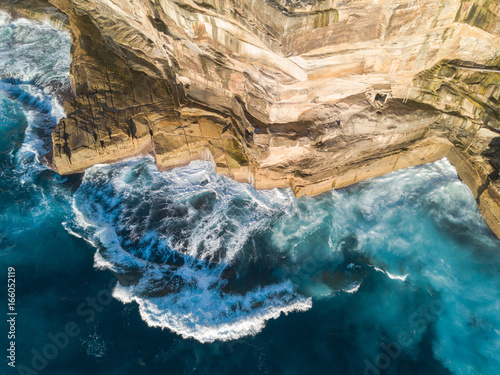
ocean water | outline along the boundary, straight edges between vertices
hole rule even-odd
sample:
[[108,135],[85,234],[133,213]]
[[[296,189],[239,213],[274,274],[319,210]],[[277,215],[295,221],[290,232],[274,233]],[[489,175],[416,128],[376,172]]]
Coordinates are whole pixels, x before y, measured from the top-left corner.
[[[113,166],[98,165],[77,176],[62,177],[40,164],[38,159],[50,149],[50,132],[64,113],[55,96],[68,87],[70,36],[28,20],[14,20],[0,12],[0,269],[6,281],[8,266],[16,269],[16,368],[9,367],[3,357],[1,374],[472,374],[499,374],[500,366],[500,241],[492,235],[481,217],[472,196],[447,160],[404,170],[312,198],[295,198],[289,189],[259,191],[216,174],[210,162],[198,162],[166,172],[159,172],[151,158],[134,159]],[[4,318],[2,343],[8,348]]]

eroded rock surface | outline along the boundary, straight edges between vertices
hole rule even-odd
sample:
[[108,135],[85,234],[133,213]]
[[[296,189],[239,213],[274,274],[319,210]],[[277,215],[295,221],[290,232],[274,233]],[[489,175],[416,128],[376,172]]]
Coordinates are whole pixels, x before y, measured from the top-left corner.
[[2,0],[0,3],[0,10],[5,11],[15,18],[20,18],[22,17],[35,20],[50,25],[53,29],[60,30],[68,28],[68,18],[64,13],[60,12],[57,8],[50,4],[48,0]]
[[154,153],[159,168],[166,169],[186,164],[195,159],[213,158],[218,172],[260,188],[291,187],[296,195],[313,195],[403,168],[433,161],[447,156],[476,197],[480,210],[494,233],[500,236],[500,111],[500,2],[489,0],[460,1],[454,0],[373,1],[289,0],[49,0],[67,15],[73,38],[71,76],[74,96],[65,103],[67,118],[62,120],[53,134],[52,166],[61,174],[79,172],[97,163],[107,163],[146,153]]

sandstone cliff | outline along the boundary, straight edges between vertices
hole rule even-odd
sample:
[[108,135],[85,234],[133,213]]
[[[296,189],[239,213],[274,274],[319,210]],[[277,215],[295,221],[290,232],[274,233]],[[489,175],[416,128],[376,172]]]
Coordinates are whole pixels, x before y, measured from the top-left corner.
[[152,153],[160,170],[186,164],[195,159],[213,159],[218,172],[260,188],[291,187],[296,195],[314,195],[399,169],[433,161],[447,156],[476,198],[481,212],[495,235],[500,236],[500,3],[492,0],[371,0],[365,1],[299,0],[48,0],[67,15],[73,39],[71,75],[73,97],[65,103],[66,116],[53,133],[52,165],[61,175],[81,171],[97,163],[110,162],[141,154]]

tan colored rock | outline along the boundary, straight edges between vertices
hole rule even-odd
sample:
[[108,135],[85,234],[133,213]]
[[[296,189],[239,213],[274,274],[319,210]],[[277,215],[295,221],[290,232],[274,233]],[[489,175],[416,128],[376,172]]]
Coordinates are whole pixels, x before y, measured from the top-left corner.
[[497,180],[496,182],[490,184],[481,195],[479,198],[479,209],[485,220],[495,235],[500,238],[500,186]]
[[59,30],[68,29],[68,18],[64,13],[60,12],[57,8],[50,4],[48,0],[2,0],[0,3],[0,10],[5,11],[15,18],[19,18],[21,17],[35,20],[50,26],[54,29]]
[[498,189],[500,110],[500,5],[494,1],[379,0],[342,2],[333,0],[49,0],[67,14],[73,37],[71,77],[74,95],[65,105],[67,115],[53,133],[54,146],[52,160],[55,169],[64,174],[77,172],[97,163],[106,163],[148,152],[153,153],[160,170],[184,165],[195,159],[213,159],[217,172],[241,181],[253,183],[256,188],[291,187],[296,195],[315,195],[333,188],[339,188],[402,168],[434,161],[447,155],[478,200],[480,210],[495,234],[500,234]]

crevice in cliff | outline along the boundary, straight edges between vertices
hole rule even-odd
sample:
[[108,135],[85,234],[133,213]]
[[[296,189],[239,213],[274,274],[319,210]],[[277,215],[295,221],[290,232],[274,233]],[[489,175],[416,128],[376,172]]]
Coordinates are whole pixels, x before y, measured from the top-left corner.
[[[98,162],[110,162],[152,151],[160,170],[184,165],[195,159],[213,158],[217,171],[241,181],[251,181],[256,188],[291,187],[297,195],[315,195],[332,188],[339,188],[401,168],[432,161],[447,154],[452,142],[463,152],[474,154],[472,168],[485,169],[475,182],[482,197],[492,189],[491,179],[496,176],[486,163],[485,144],[500,128],[499,105],[500,93],[498,65],[494,58],[476,57],[468,51],[475,48],[487,56],[489,46],[466,44],[481,34],[472,27],[452,24],[441,2],[429,2],[415,18],[416,6],[386,9],[386,4],[368,4],[367,10],[351,9],[349,4],[339,4],[342,13],[325,2],[298,4],[278,0],[234,4],[233,12],[224,12],[211,2],[203,1],[191,5],[176,1],[167,12],[157,3],[132,6],[128,3],[115,4],[121,11],[115,12],[100,0],[89,0],[94,7],[81,0],[51,0],[67,12],[74,33],[72,75],[77,96],[66,103],[68,118],[63,121],[64,138],[60,129],[54,132],[54,163],[62,174],[82,170]],[[71,163],[64,162],[65,151],[56,147],[58,141],[71,150]],[[419,17],[433,20],[424,26],[411,22]],[[459,22],[477,22],[467,16]],[[378,41],[372,38],[381,33],[385,36]]]

